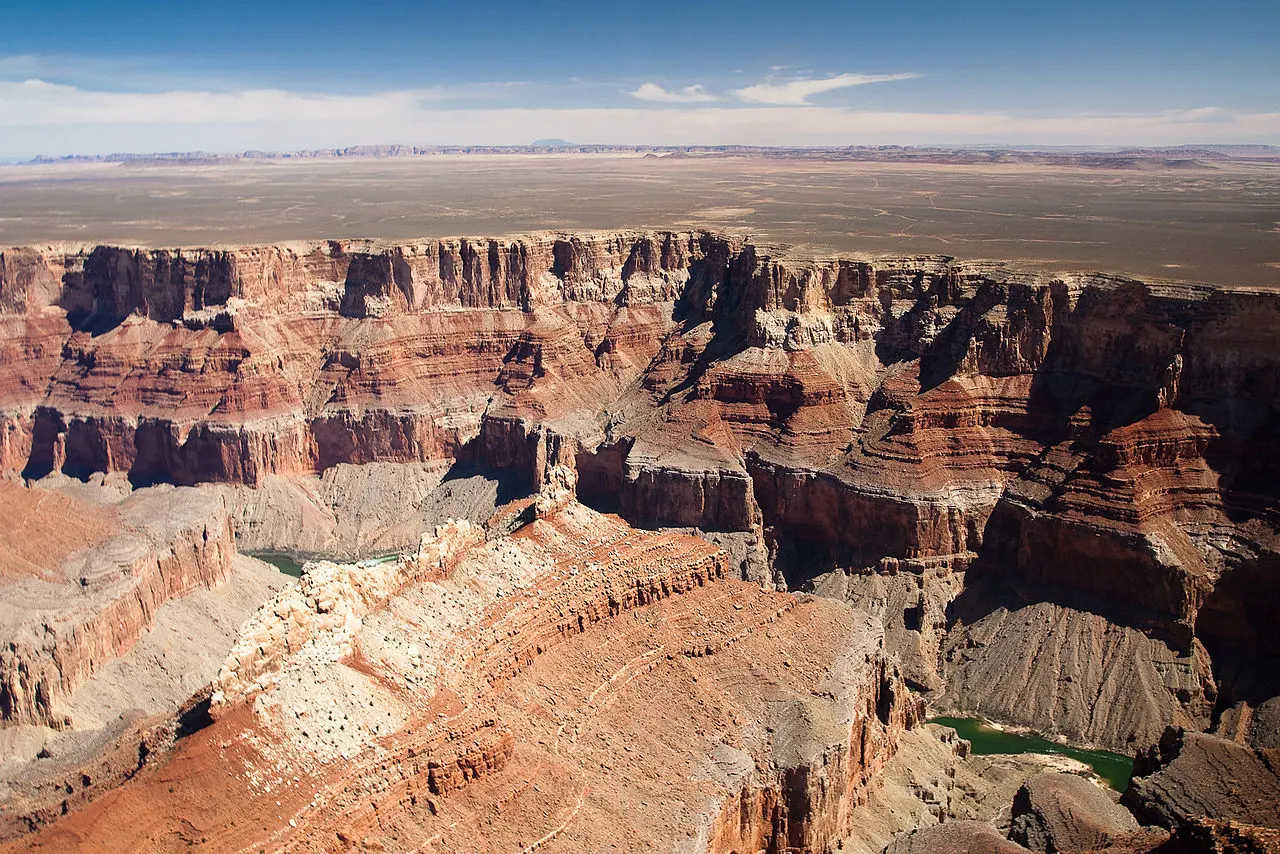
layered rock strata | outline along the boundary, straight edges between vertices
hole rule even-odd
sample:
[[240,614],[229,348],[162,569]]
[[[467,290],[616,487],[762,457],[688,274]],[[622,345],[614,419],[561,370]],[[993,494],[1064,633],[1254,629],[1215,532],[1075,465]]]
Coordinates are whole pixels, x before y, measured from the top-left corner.
[[1107,791],[1076,775],[1051,773],[1031,779],[1019,789],[1012,807],[1011,839],[1034,851],[1045,852],[1086,851],[1115,845],[1139,836],[1140,828],[1133,816],[1109,797]]
[[[797,587],[819,583],[879,612],[914,684],[939,692],[942,703],[1116,747],[1151,738],[1170,722],[1206,729],[1227,709],[1241,715],[1277,696],[1278,543],[1280,300],[1273,292],[1076,274],[1055,276],[942,257],[879,259],[805,257],[711,233],[623,233],[384,244],[350,241],[213,251],[50,247],[6,252],[1,292],[0,432],[6,465],[29,474],[126,471],[134,482],[266,484],[357,463],[441,461],[503,469],[536,490],[556,465],[577,468],[582,499],[639,523],[742,536],[738,574]],[[1008,650],[992,640],[1017,624],[1063,667],[1015,670],[1006,694],[991,697],[984,673],[1008,671]]]
[[[822,850],[847,834],[877,775],[923,712],[885,655],[879,624],[835,601],[765,591],[728,576],[725,553],[696,537],[639,531],[561,496],[567,485],[559,478],[537,502],[527,499],[501,512],[532,518],[513,532],[481,543],[455,536],[465,525],[425,538],[417,557],[397,563],[388,598],[370,597],[339,578],[336,567],[310,564],[300,590],[317,594],[300,603],[292,594],[262,608],[223,674],[240,674],[250,645],[272,656],[274,675],[247,694],[224,693],[217,722],[184,741],[167,764],[45,831],[33,841],[73,851],[115,846],[161,851],[190,843],[214,850],[267,847],[278,850],[508,850],[578,851],[607,846],[725,852]],[[343,622],[342,637],[297,614],[353,614],[375,599],[378,604]],[[296,639],[267,626],[314,627]]]
[[728,243],[706,234],[433,241],[390,248],[367,243],[333,242],[236,250],[142,251],[107,247],[8,251],[0,268],[5,347],[18,371],[3,384],[7,462],[30,473],[125,471],[136,481],[260,483],[267,474],[319,470],[338,463],[452,458],[479,432],[480,416],[495,399],[495,378],[507,390],[527,390],[527,405],[541,413],[564,392],[529,387],[547,374],[577,381],[578,402],[613,393],[647,363],[670,322],[672,301],[707,255],[726,255]]
[[135,492],[117,504],[104,506],[63,494],[0,481],[0,497],[17,546],[28,553],[29,561],[9,563],[0,631],[5,643],[0,653],[0,714],[5,724],[41,724],[58,728],[74,724],[65,707],[71,694],[109,662],[128,652],[151,626],[164,603],[198,589],[215,587],[229,575],[235,548],[229,516],[221,498],[201,490],[161,487]]
[[1280,851],[1280,750],[1252,749],[1217,737],[1170,727],[1158,743],[1138,755],[1134,779],[1123,800],[1143,822],[1166,827],[1192,851]]
[[144,768],[160,764],[174,743],[207,718],[208,688],[236,637],[242,621],[289,579],[270,566],[239,555],[226,579],[215,589],[198,588],[164,603],[153,615],[153,622],[127,653],[105,661],[58,705],[60,715],[71,723],[59,729],[38,725],[10,725],[0,731],[0,839],[23,835],[79,808],[137,776]]

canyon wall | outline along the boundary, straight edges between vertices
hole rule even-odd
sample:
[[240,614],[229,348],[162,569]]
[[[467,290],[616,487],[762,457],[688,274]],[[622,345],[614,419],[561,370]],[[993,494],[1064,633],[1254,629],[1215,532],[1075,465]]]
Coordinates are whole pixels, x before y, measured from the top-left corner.
[[[387,248],[355,241],[228,250],[135,250],[110,247],[6,250],[0,260],[0,338],[5,359],[0,392],[4,463],[33,477],[55,470],[80,476],[97,471],[125,471],[135,481],[260,483],[267,474],[320,470],[339,463],[457,458],[480,431],[481,415],[501,398],[521,398],[514,412],[546,416],[614,396],[645,367],[671,324],[672,304],[690,278],[715,273],[731,244],[705,233],[423,242]],[[549,392],[538,386],[548,370],[569,387]]]
[[[235,548],[230,517],[220,497],[203,491],[160,488],[136,492],[110,511],[12,484],[0,484],[8,511],[23,505],[38,507],[39,521],[16,530],[14,537],[44,542],[34,564],[42,569],[12,578],[13,564],[6,567],[4,582],[6,604],[0,615],[5,643],[0,652],[0,719],[6,724],[39,724],[59,728],[76,725],[64,707],[74,691],[107,664],[127,652],[152,625],[161,606],[196,589],[215,587],[229,575]],[[108,515],[111,521],[86,538],[79,529],[81,515]],[[79,547],[61,559],[59,540],[78,540]]]
[[418,553],[375,567],[310,563],[299,587],[281,593],[246,623],[218,681],[212,724],[177,744],[167,765],[44,830],[37,843],[143,850],[171,847],[184,822],[197,827],[210,850],[343,848],[373,840],[388,851],[593,850],[610,847],[713,852],[827,850],[848,834],[879,773],[924,713],[887,654],[878,622],[830,598],[775,593],[732,577],[726,553],[705,540],[669,531],[640,531],[574,501],[572,474],[559,468],[536,499],[523,498],[504,511],[523,521],[508,534],[452,522],[423,537]]
[[[766,545],[776,574],[794,588],[816,583],[880,612],[911,680],[949,704],[1115,746],[1174,722],[1205,728],[1226,709],[1255,707],[1278,694],[1276,622],[1279,583],[1280,293],[1080,274],[1053,276],[942,257],[879,259],[807,257],[710,233],[626,233],[380,244],[352,240],[216,251],[48,247],[6,251],[0,267],[0,449],[5,467],[28,475],[125,471],[135,483],[249,483],[352,463],[441,460],[511,470],[533,490],[554,466],[577,467],[582,499],[640,524],[744,535]],[[975,693],[983,673],[1006,670],[1008,651],[990,642],[994,625],[1032,621],[1031,607],[1055,609],[1035,617],[1073,628],[1044,636],[1052,655],[1085,661],[1070,675],[1036,674],[1001,699]],[[1104,722],[1069,698],[1114,696],[1109,680],[1149,671],[1145,698]],[[1033,711],[1013,700],[1021,689],[1046,697]]]

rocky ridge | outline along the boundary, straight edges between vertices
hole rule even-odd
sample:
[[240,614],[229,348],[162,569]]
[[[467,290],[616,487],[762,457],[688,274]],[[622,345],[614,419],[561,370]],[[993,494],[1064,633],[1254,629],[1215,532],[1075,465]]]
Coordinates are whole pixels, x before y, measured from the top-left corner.
[[[5,644],[0,653],[0,714],[8,724],[37,724],[60,728],[75,724],[65,707],[71,695],[105,665],[129,651],[153,623],[164,603],[200,589],[215,588],[230,575],[235,547],[229,513],[220,498],[202,490],[161,487],[136,492],[110,508],[62,495],[45,495],[18,484],[0,482],[1,501],[12,510],[39,501],[41,518],[23,526],[20,535],[28,545],[41,549],[45,573],[6,580],[6,605],[0,619]],[[110,521],[101,528],[85,521],[101,515]]]
[[417,557],[400,561],[374,599],[341,580],[359,573],[313,562],[299,588],[333,596],[316,614],[347,614],[340,639],[327,630],[296,638],[263,627],[306,624],[291,592],[268,604],[247,624],[222,676],[235,678],[250,646],[268,655],[276,673],[247,694],[223,694],[215,723],[180,744],[167,764],[46,830],[36,841],[70,851],[106,846],[172,848],[178,819],[207,830],[194,844],[216,850],[251,846],[306,851],[359,847],[404,850],[474,851],[479,844],[503,850],[583,850],[614,843],[695,851],[822,850],[849,833],[875,781],[923,710],[886,656],[879,624],[836,601],[771,592],[729,576],[725,552],[693,536],[636,530],[573,501],[570,478],[558,474],[539,497],[502,510],[487,541],[473,539],[465,523],[424,538]]
[[[0,345],[7,355],[0,411],[5,466],[28,475],[125,471],[133,482],[251,484],[308,477],[342,464],[443,462],[507,471],[536,490],[554,465],[576,468],[582,500],[639,524],[696,529],[734,540],[741,573],[765,584],[829,590],[878,611],[913,683],[936,692],[941,704],[1116,747],[1156,738],[1168,722],[1206,729],[1221,714],[1247,717],[1274,695],[1276,579],[1276,455],[1280,300],[1272,292],[1082,275],[1052,276],[940,257],[881,259],[807,257],[713,233],[622,233],[426,241],[396,246],[350,240],[211,251],[48,247],[6,251],[0,290]],[[1059,663],[984,691],[1016,654],[998,641],[1017,625]],[[1136,675],[1142,691],[1121,691]]]

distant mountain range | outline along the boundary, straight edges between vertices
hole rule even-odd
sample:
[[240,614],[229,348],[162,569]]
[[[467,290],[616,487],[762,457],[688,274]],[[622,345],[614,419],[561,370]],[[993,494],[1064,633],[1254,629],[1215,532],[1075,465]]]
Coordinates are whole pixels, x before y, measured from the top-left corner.
[[519,146],[442,146],[368,145],[283,152],[247,151],[236,153],[187,152],[141,153],[116,153],[104,155],[37,156],[27,163],[179,163],[354,158],[423,157],[450,155],[568,154],[651,154],[658,158],[669,156],[694,157],[744,157],[774,159],[874,161],[907,161],[937,163],[974,163],[1023,162],[1122,168],[1155,165],[1172,166],[1193,166],[1208,162],[1231,160],[1280,161],[1280,145],[1185,145],[1166,147],[1106,148],[1004,145],[928,146],[774,147],[726,145],[710,146],[637,146],[580,144],[550,137]]

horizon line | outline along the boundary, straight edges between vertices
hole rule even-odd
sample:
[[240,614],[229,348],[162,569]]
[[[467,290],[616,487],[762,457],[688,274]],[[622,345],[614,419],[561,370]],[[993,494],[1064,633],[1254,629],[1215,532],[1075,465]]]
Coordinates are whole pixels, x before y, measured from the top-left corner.
[[670,144],[573,142],[562,140],[537,140],[524,144],[448,144],[370,143],[345,146],[269,150],[255,148],[213,151],[199,150],[114,151],[107,153],[40,153],[32,155],[0,155],[0,160],[9,165],[46,165],[75,162],[171,161],[225,159],[246,161],[295,159],[388,158],[459,154],[548,153],[572,154],[595,153],[656,153],[809,152],[816,153],[895,152],[952,153],[971,152],[1029,154],[1090,154],[1109,155],[1153,153],[1204,152],[1225,155],[1234,150],[1250,150],[1280,153],[1280,145],[1255,142],[1189,142],[1164,145],[978,142],[954,143],[904,143],[832,145],[763,145],[742,143]]

